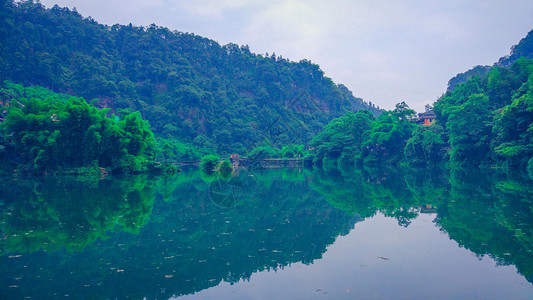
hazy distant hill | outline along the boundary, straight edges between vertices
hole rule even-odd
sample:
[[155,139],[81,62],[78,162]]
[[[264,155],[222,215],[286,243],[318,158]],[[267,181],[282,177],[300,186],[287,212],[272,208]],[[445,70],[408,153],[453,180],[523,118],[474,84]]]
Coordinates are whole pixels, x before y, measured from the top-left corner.
[[[531,30],[525,38],[521,39],[517,45],[512,46],[511,50],[510,55],[500,58],[498,62],[494,64],[494,66],[505,67],[509,67],[517,60],[521,57],[528,59],[533,58],[533,30]],[[490,70],[491,70],[491,66],[483,66],[479,65],[463,73],[461,73],[449,80],[447,91],[453,91],[458,84],[465,83],[470,78],[475,76],[479,76],[481,77],[487,75]]]
[[41,85],[56,91],[84,97],[88,99],[99,98],[99,105],[116,109],[139,110],[157,135],[177,138],[185,142],[216,143],[219,150],[241,152],[266,138],[272,138],[274,129],[279,143],[297,142],[305,143],[329,121],[349,111],[367,109],[378,114],[379,109],[354,96],[345,86],[335,84],[317,65],[307,60],[293,62],[275,55],[258,55],[250,52],[249,47],[230,44],[223,46],[212,40],[192,34],[174,31],[154,25],[143,27],[117,25],[107,26],[99,24],[91,18],[83,18],[78,12],[56,6],[46,10],[41,4],[24,1],[15,3],[10,0],[0,3],[0,79],[28,85]]

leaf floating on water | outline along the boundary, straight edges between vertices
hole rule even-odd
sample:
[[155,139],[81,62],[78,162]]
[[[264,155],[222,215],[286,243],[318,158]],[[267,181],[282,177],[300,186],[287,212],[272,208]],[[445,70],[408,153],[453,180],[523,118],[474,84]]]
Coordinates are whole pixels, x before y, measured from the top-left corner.
[[175,276],[171,275],[165,275],[165,278],[172,278]]

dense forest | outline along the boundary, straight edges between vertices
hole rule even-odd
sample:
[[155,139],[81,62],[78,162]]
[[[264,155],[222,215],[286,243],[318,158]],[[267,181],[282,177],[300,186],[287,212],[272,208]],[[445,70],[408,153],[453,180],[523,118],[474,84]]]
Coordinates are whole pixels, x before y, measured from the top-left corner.
[[5,105],[0,115],[0,155],[4,163],[2,167],[37,173],[56,171],[95,172],[99,172],[98,168],[102,167],[114,172],[127,173],[156,170],[157,166],[153,161],[155,148],[154,137],[147,122],[142,119],[139,112],[122,112],[120,116],[109,113],[109,108],[99,109],[88,103],[83,99],[55,93],[41,87],[26,87],[6,81],[0,89],[0,108]]
[[207,148],[210,152],[225,153],[244,153],[266,141],[275,146],[293,143],[305,144],[332,119],[350,111],[367,109],[378,115],[379,108],[356,97],[344,86],[335,84],[317,65],[305,60],[294,62],[273,54],[260,55],[250,52],[249,47],[230,44],[223,46],[212,40],[192,34],[175,31],[154,25],[143,27],[128,25],[104,26],[89,17],[84,19],[77,11],[56,6],[47,10],[37,1],[16,2],[9,0],[0,3],[0,81],[8,80],[25,85],[39,85],[57,92],[83,97],[88,100],[99,99],[95,105],[116,111],[120,109],[140,112],[144,119],[148,120],[155,135],[166,140],[167,156],[196,157],[195,148]]
[[390,164],[405,163],[410,165],[425,166],[448,164],[455,166],[478,167],[513,167],[533,169],[533,59],[520,58],[509,67],[493,66],[485,76],[475,76],[445,94],[435,102],[433,110],[436,115],[436,120],[431,126],[420,126],[415,124],[416,114],[403,103],[397,105],[396,110],[383,112],[377,119],[367,112],[350,113],[329,123],[322,132],[315,137],[311,143],[314,147],[314,160],[319,164],[329,160],[344,166],[348,164]]
[[510,55],[502,58],[491,67],[479,66],[451,78],[447,92],[428,109],[436,113],[436,121],[430,126],[416,125],[417,114],[403,102],[390,111],[384,111],[354,96],[345,86],[336,84],[308,60],[294,62],[275,55],[252,54],[248,47],[231,44],[223,46],[209,39],[152,25],[147,27],[99,24],[91,18],[84,18],[75,11],[55,6],[48,10],[36,1],[3,1],[1,5],[0,35],[4,42],[0,45],[1,121],[0,155],[24,169],[43,170],[90,166],[107,168],[119,172],[134,172],[158,167],[155,162],[204,159],[211,171],[217,167],[218,157],[237,152],[252,159],[271,158],[304,158],[318,165],[334,163],[344,166],[407,164],[413,166],[430,166],[437,165],[533,168],[533,31],[512,48]]

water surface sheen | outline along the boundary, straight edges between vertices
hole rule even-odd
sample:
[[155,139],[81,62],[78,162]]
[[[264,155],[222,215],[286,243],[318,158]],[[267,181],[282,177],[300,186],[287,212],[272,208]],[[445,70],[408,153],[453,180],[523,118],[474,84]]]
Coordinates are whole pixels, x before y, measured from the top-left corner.
[[2,178],[0,184],[0,299],[53,299],[66,297],[92,299],[126,298],[143,299],[193,298],[210,299],[334,299],[344,298],[403,299],[533,299],[533,181],[525,174],[463,170],[446,171],[394,170],[320,170],[283,169],[259,171],[242,171],[227,178],[206,175],[196,170],[187,170],[173,176],[133,176],[86,179],[67,177],[53,177],[26,179]]

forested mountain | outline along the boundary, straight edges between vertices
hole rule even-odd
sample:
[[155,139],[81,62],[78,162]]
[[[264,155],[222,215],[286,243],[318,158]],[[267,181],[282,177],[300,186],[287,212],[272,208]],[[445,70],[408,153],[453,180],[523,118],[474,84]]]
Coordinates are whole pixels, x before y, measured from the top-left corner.
[[473,77],[465,83],[460,85],[452,92],[448,92],[435,103],[435,109],[437,124],[440,128],[440,134],[449,145],[449,161],[454,164],[463,165],[487,165],[528,166],[533,170],[533,59],[519,58],[508,68],[496,66],[492,68],[488,74],[482,77]]
[[203,147],[209,146],[213,152],[226,153],[231,152],[244,153],[266,139],[275,144],[306,143],[330,120],[347,112],[368,109],[379,115],[379,108],[356,97],[344,86],[335,84],[317,65],[305,60],[294,62],[276,55],[258,55],[251,52],[248,47],[231,44],[223,46],[210,39],[157,26],[139,27],[131,25],[101,25],[91,18],[84,18],[74,10],[55,6],[48,10],[36,1],[15,2],[8,0],[0,2],[0,80],[8,80],[26,85],[40,85],[56,91],[90,99],[99,98],[98,106],[115,109],[128,109],[141,112],[143,118],[148,120],[156,136],[175,139]]
[[[435,122],[429,126],[418,126],[413,123],[417,115],[403,103],[397,105],[396,110],[383,112],[378,118],[373,118],[372,114],[361,111],[355,114],[349,113],[328,123],[324,130],[314,138],[311,144],[315,148],[311,154],[317,164],[332,160],[343,166],[357,164],[396,164],[401,162],[412,165],[423,166],[446,164],[453,166],[482,167],[509,167],[527,169],[533,174],[533,59],[519,57],[509,67],[499,63],[493,67],[483,67],[471,70],[471,73],[477,72],[477,76],[470,77],[464,74],[460,74],[464,83],[456,82],[456,86],[436,101],[432,109],[435,117]],[[525,42],[533,37],[531,33],[527,37],[512,49],[526,49]]]
[[[510,54],[499,59],[499,61],[492,66],[494,67],[509,67],[517,60],[521,57],[528,59],[533,58],[533,29],[516,45],[512,46]],[[471,69],[455,76],[449,80],[447,91],[453,91],[458,84],[464,83],[473,77],[478,76],[483,77],[491,70],[491,66],[484,66],[478,65]]]

